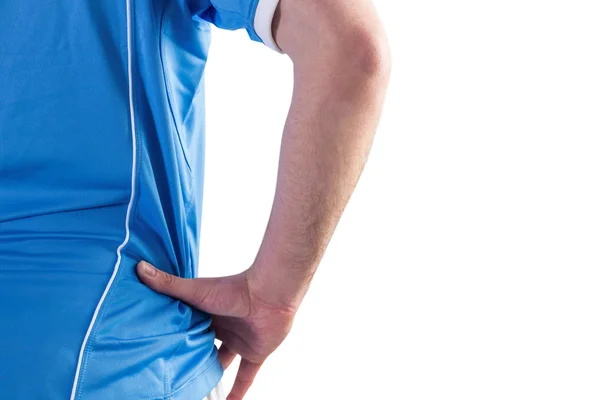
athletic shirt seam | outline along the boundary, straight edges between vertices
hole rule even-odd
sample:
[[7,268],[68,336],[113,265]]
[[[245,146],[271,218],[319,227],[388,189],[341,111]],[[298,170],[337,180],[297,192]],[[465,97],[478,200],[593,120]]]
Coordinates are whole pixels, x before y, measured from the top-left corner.
[[[130,76],[132,89],[131,91],[133,114],[129,120],[130,129],[130,133],[133,132],[137,144],[135,154],[136,159],[134,175],[135,180],[133,189],[138,195],[133,197],[132,201],[130,214],[127,229],[129,232],[129,238],[126,244],[120,250],[121,257],[116,275],[102,304],[87,342],[85,353],[81,366],[79,379],[77,383],[77,392],[75,399],[80,400],[83,392],[85,379],[88,368],[88,361],[90,356],[93,352],[97,332],[102,321],[104,314],[116,287],[122,270],[122,265],[125,252],[131,245],[132,227],[135,217],[139,200],[140,172],[141,174],[141,160],[140,153],[142,148],[138,128],[140,126],[134,123],[137,122],[137,88],[134,71],[135,69],[135,50],[136,46],[135,41],[136,36],[134,30],[134,25],[136,9],[134,0],[130,0],[130,8],[131,14],[129,23],[131,27],[131,37],[126,40],[130,41],[131,64],[132,72]],[[131,119],[131,118],[133,118],[133,125]]]
[[168,67],[167,57],[165,56],[163,43],[165,20],[165,15],[172,5],[174,4],[172,0],[168,0],[161,14],[159,37],[160,58],[163,78],[165,86],[167,101],[168,103],[170,116],[183,154],[186,165],[193,177],[193,173],[182,138],[180,127],[175,116],[172,99],[173,98],[172,87],[167,73]]

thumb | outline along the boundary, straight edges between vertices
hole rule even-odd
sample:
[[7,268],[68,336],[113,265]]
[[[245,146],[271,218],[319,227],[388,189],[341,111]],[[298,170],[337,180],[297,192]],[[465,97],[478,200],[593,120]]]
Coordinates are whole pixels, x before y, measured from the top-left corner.
[[250,308],[247,282],[244,274],[217,278],[182,278],[165,272],[156,268],[144,260],[137,264],[137,275],[143,283],[155,291],[180,300],[197,309],[216,315],[236,317],[245,317],[250,313]]

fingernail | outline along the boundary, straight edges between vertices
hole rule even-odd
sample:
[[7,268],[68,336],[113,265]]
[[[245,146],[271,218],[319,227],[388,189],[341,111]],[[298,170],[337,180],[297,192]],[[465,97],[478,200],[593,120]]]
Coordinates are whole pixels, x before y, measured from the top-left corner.
[[157,269],[152,266],[148,263],[144,261],[141,262],[142,266],[142,273],[149,277],[153,277],[157,275]]

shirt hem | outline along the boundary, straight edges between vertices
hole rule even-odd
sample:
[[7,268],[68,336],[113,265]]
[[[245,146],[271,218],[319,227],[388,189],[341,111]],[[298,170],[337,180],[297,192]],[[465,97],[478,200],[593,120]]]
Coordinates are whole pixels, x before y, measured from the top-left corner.
[[224,371],[218,357],[214,357],[210,365],[202,372],[169,395],[164,397],[162,400],[194,400],[203,399],[210,394],[213,389],[218,385],[222,378]]

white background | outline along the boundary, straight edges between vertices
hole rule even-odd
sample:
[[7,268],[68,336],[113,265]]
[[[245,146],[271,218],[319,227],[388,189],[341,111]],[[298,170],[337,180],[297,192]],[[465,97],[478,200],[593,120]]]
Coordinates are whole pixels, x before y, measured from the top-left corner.
[[[287,341],[270,357],[247,396],[248,400],[283,399],[600,399],[600,6],[596,1],[412,1],[374,0],[387,29],[393,53],[393,74],[387,102],[367,167],[343,217]],[[207,104],[208,122],[205,195],[200,264],[201,274],[215,276],[239,272],[251,264],[262,237],[273,197],[280,138],[293,87],[290,59],[249,40],[244,32],[215,31],[207,71]],[[231,386],[234,371],[229,370],[224,381]]]

